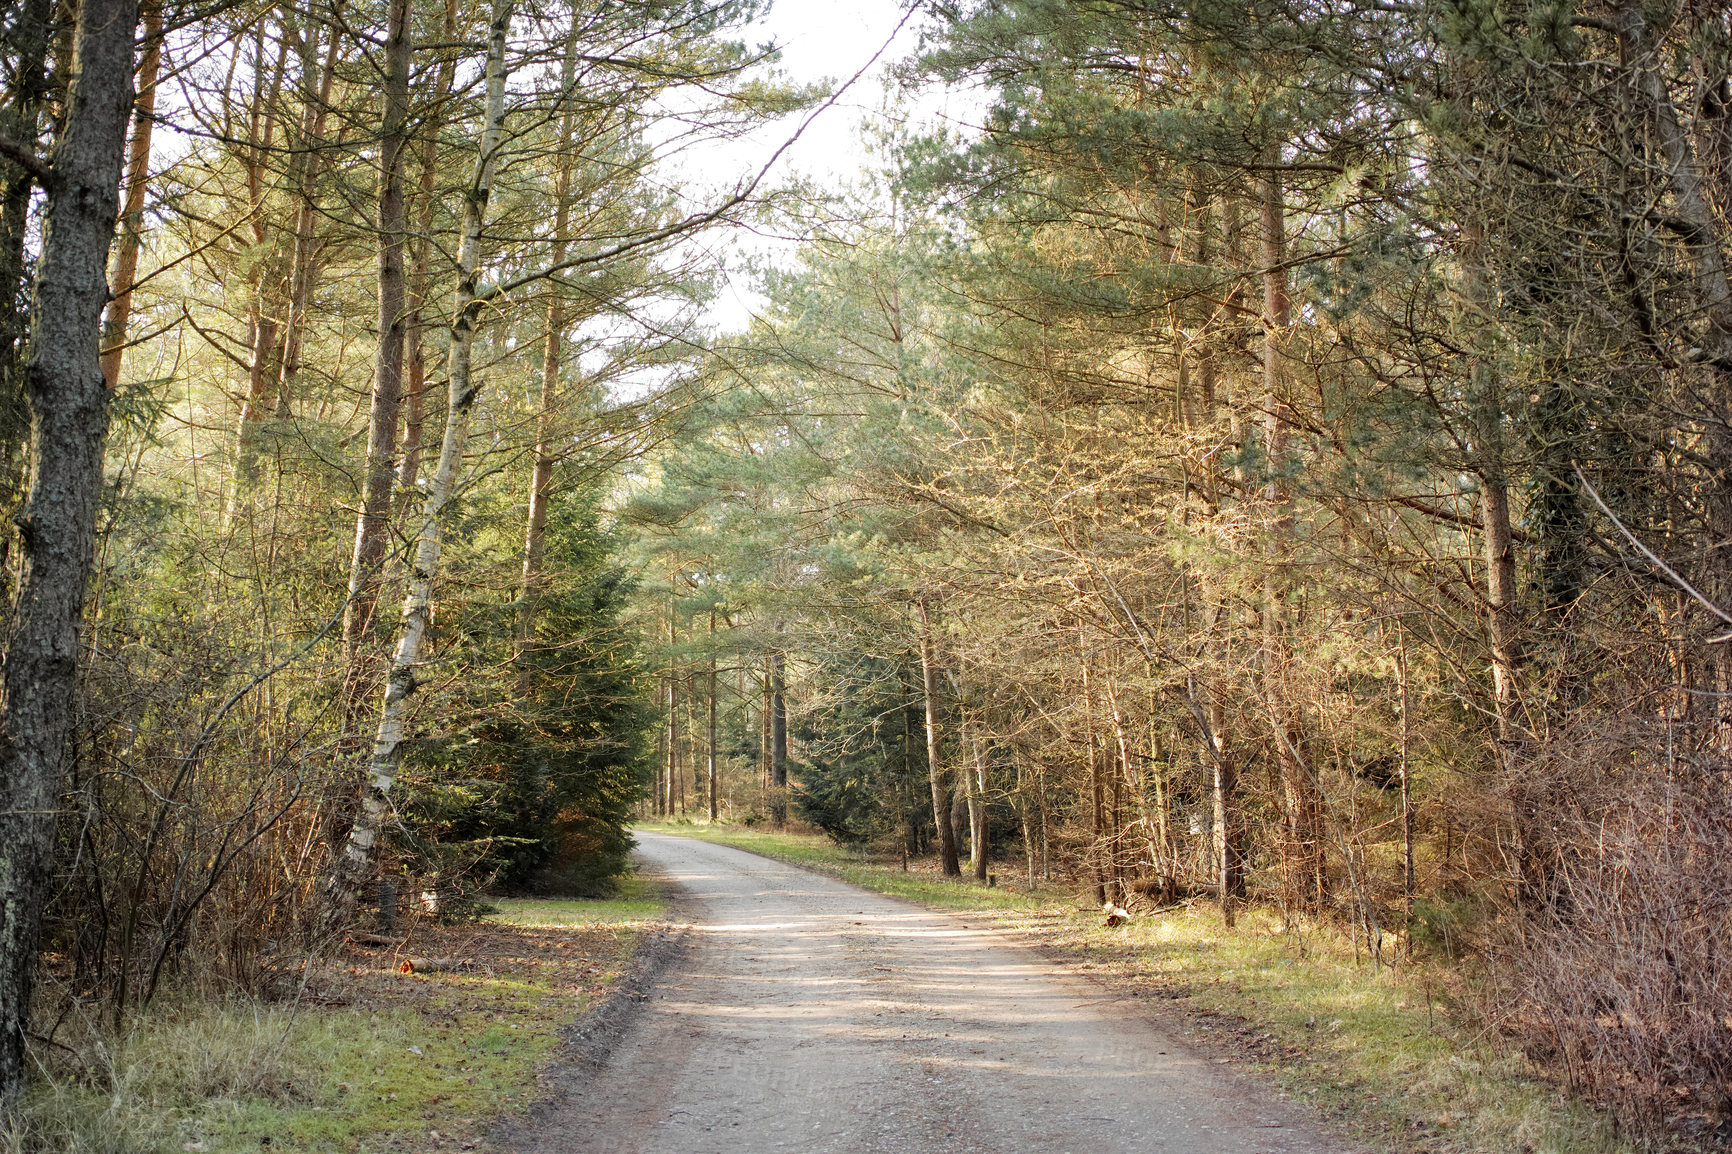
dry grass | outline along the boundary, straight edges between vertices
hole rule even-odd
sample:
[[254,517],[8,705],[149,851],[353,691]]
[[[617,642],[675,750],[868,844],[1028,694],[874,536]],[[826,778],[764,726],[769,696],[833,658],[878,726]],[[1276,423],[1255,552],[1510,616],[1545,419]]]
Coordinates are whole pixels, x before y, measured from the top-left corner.
[[[635,901],[512,901],[483,923],[461,926],[414,925],[398,949],[350,949],[311,977],[296,1002],[162,1000],[118,1032],[88,1023],[63,1023],[52,1046],[37,1047],[42,1076],[0,1132],[0,1154],[171,1154],[175,1152],[286,1151],[302,1154],[370,1154],[476,1149],[488,1120],[536,1098],[536,1070],[558,1046],[559,1032],[619,976],[640,933],[660,916],[660,904],[642,892]],[[406,955],[462,958],[471,963],[460,972],[406,975],[396,972],[399,959]]]

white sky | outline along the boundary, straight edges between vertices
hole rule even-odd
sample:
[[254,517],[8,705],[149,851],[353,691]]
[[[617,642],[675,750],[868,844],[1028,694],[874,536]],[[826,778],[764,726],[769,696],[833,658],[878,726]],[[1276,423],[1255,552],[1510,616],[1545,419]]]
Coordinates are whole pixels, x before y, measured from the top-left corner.
[[[895,31],[905,15],[899,0],[776,0],[766,17],[737,35],[752,45],[771,41],[782,47],[781,73],[796,83],[844,83],[884,48],[882,55],[837,104],[820,114],[785,154],[765,182],[768,186],[798,175],[831,188],[859,178],[872,162],[863,142],[862,125],[885,105],[887,71],[917,47],[921,19],[917,16]],[[686,185],[694,205],[734,187],[742,177],[757,172],[803,121],[804,115],[767,125],[742,139],[683,152],[668,176]],[[709,323],[722,330],[740,330],[760,303],[744,273],[735,273],[709,312]],[[728,238],[739,256],[786,256],[792,243],[741,232]],[[917,120],[945,116],[954,94],[923,94],[913,112]]]

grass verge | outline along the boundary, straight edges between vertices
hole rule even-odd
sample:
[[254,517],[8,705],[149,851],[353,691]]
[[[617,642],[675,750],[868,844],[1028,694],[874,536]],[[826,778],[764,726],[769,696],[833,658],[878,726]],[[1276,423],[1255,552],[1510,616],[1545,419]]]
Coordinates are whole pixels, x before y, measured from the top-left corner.
[[1377,1149],[1449,1154],[1623,1154],[1628,1150],[1603,1115],[1564,1095],[1520,1054],[1489,1039],[1480,1027],[1455,1011],[1465,978],[1454,968],[1437,962],[1374,966],[1348,935],[1328,923],[1285,924],[1275,911],[1245,910],[1228,930],[1212,903],[1200,902],[1139,916],[1126,926],[1106,928],[1097,909],[1072,889],[1029,889],[1008,869],[994,888],[942,878],[930,861],[879,861],[820,836],[678,822],[638,825],[639,829],[699,838],[801,865],[876,892],[992,920],[1135,997],[1167,1000],[1183,1008],[1194,1037],[1270,1073],[1288,1093],[1311,1103]]
[[[44,1074],[12,1117],[0,1123],[0,1154],[171,1154],[175,1152],[329,1154],[377,1154],[486,1148],[480,1133],[490,1119],[537,1097],[536,1069],[553,1054],[559,1032],[619,978],[641,933],[660,918],[663,906],[648,883],[629,878],[620,901],[506,900],[480,923],[453,926],[413,925],[400,947],[369,950],[353,946],[313,976],[297,1004],[160,1000],[118,1036],[94,1030],[68,1048],[44,1047]],[[458,968],[432,973],[399,973],[402,957],[454,959]]]

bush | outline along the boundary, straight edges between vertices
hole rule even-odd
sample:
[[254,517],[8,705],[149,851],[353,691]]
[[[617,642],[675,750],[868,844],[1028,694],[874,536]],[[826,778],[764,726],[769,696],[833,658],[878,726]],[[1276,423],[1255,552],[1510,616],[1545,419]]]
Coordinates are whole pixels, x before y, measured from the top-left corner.
[[563,576],[539,597],[536,643],[519,655],[509,629],[473,629],[490,647],[478,647],[477,666],[498,669],[498,677],[471,681],[449,707],[465,724],[418,748],[405,770],[405,849],[437,866],[454,856],[465,858],[465,876],[493,880],[506,891],[577,896],[604,896],[625,867],[633,843],[626,827],[648,787],[647,748],[655,718],[646,698],[634,634],[620,621],[632,583],[611,561],[611,540],[597,528],[595,510],[577,496],[566,498],[547,534],[548,569]]
[[862,775],[818,761],[802,773],[803,781],[793,791],[794,810],[800,818],[823,832],[838,844],[855,846],[872,838],[881,824],[879,793],[872,782]]
[[1530,1052],[1551,1060],[1577,1088],[1613,1105],[1633,1129],[1656,1132],[1663,1127],[1693,1130],[1732,1115],[1732,880],[1725,867],[1732,856],[1732,767],[1717,753],[1667,760],[1663,745],[1603,739],[1555,755],[1531,771],[1512,794],[1526,845],[1518,936],[1507,948],[1503,1006]]

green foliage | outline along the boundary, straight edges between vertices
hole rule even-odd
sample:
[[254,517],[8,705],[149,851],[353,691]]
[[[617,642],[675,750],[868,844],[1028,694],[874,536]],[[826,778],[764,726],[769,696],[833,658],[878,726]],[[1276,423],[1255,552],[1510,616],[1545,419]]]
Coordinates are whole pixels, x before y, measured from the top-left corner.
[[914,681],[905,664],[856,653],[838,653],[814,676],[814,684],[824,688],[824,695],[802,711],[794,733],[811,762],[799,772],[800,784],[793,797],[797,815],[841,844],[861,844],[930,819],[930,794],[926,786],[926,760],[922,721],[915,716]]
[[646,792],[648,734],[653,723],[634,635],[621,620],[633,583],[613,559],[614,539],[602,527],[594,493],[566,495],[554,504],[547,536],[546,564],[554,577],[538,598],[537,633],[532,645],[512,661],[509,630],[481,644],[495,656],[493,677],[472,683],[459,698],[467,715],[450,732],[418,748],[404,779],[411,784],[405,822],[415,848],[449,870],[456,866],[512,890],[599,896],[625,868],[631,841],[624,825]]

